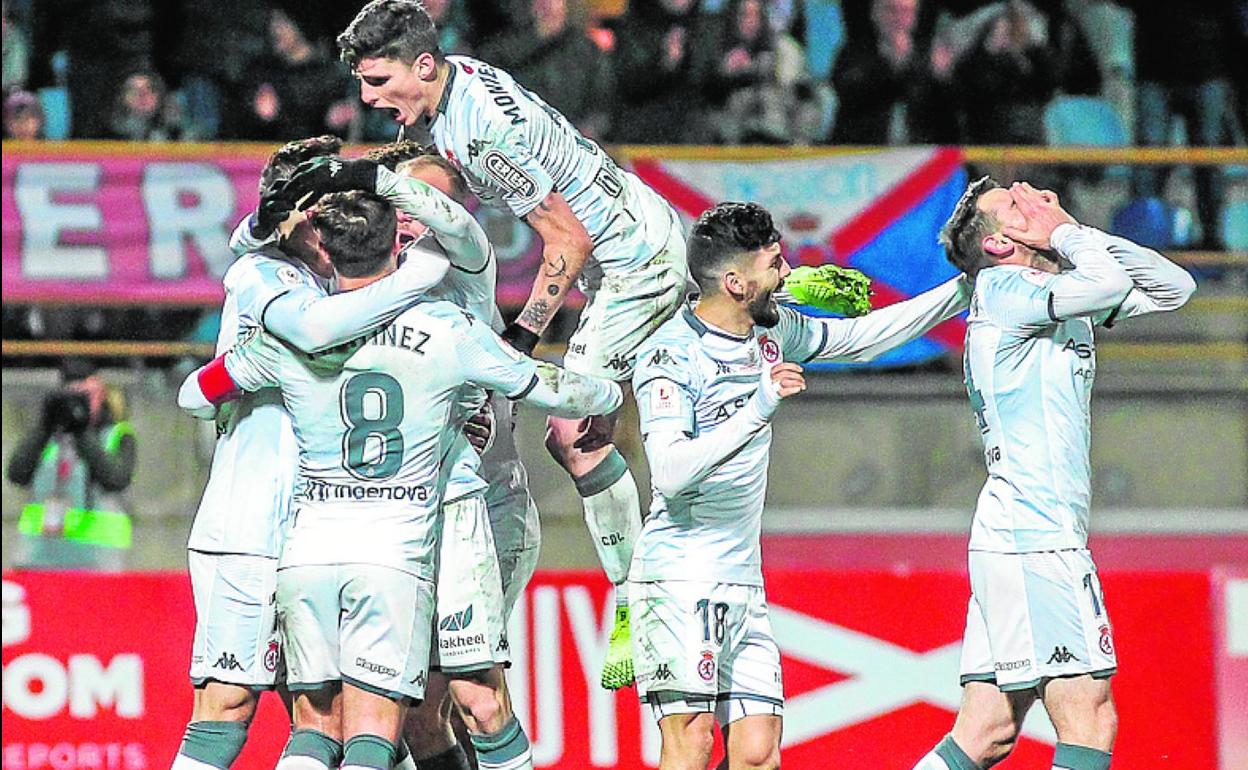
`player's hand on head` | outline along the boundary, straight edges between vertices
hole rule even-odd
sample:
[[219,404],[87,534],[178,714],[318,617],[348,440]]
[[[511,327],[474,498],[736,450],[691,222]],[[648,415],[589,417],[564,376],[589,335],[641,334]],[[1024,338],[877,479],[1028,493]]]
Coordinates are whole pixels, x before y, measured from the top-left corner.
[[1002,232],[1016,242],[1038,249],[1050,249],[1052,232],[1061,224],[1076,224],[1075,219],[1061,207],[1057,194],[1048,190],[1038,190],[1026,182],[1016,183],[1009,188],[1009,193],[1019,212],[1024,218],[1025,222],[1023,227],[1009,225],[1003,226]]
[[251,229],[253,237],[264,239],[273,233],[291,214],[295,209],[295,200],[289,196],[283,183],[279,183],[262,195]]
[[374,161],[365,159],[346,159],[339,156],[320,156],[309,160],[299,165],[285,186],[288,196],[295,200],[300,209],[306,208],[326,193],[358,190],[375,191],[379,164]]

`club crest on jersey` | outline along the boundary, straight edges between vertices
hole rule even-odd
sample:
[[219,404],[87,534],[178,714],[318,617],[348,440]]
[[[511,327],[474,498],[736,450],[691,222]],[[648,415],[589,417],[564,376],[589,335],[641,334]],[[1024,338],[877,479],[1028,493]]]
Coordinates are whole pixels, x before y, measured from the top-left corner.
[[779,361],[780,355],[780,349],[778,344],[768,336],[764,334],[759,339],[759,349],[764,360],[768,363],[775,363]]
[[279,643],[272,639],[268,644],[266,651],[263,657],[263,664],[266,671],[275,672],[277,668],[279,659]]
[[1033,268],[1028,268],[1020,271],[1020,276],[1026,281],[1042,288],[1047,288],[1053,276],[1052,274]]
[[288,285],[297,285],[303,282],[298,270],[294,267],[290,265],[282,265],[276,269],[276,276],[281,283]]
[[710,682],[714,680],[716,672],[716,666],[713,653],[709,651],[704,651],[697,665],[697,670],[700,677],[703,681]]
[[533,196],[537,190],[536,182],[522,169],[498,150],[490,150],[482,156],[482,167],[502,188],[521,197],[527,198]]
[[1100,649],[1105,655],[1110,656],[1114,654],[1114,647],[1112,639],[1112,633],[1110,627],[1106,624],[1100,626],[1099,631],[1099,641],[1098,645]]

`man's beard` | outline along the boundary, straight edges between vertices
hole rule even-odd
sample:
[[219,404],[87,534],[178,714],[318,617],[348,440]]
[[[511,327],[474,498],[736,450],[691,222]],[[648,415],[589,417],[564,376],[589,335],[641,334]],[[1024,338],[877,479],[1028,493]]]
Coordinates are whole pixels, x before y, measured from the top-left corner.
[[774,300],[774,290],[769,290],[758,294],[755,298],[750,301],[747,307],[753,321],[756,325],[766,328],[773,328],[780,320],[778,304]]

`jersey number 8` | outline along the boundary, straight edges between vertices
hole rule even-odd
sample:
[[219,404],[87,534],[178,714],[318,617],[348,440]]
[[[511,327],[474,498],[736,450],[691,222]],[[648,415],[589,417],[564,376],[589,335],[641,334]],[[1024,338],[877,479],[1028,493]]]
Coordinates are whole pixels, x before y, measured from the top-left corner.
[[343,385],[340,395],[340,406],[344,422],[350,427],[343,439],[343,467],[353,476],[362,480],[383,480],[395,476],[400,469],[404,450],[404,439],[399,427],[404,417],[404,399],[401,385],[393,376],[377,372],[365,372],[352,377]]

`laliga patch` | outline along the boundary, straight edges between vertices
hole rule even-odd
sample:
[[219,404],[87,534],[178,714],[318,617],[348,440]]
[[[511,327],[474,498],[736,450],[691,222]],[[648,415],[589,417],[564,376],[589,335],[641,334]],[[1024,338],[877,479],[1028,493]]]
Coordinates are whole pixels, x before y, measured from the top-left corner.
[[651,417],[667,417],[680,415],[680,403],[676,385],[669,380],[656,380],[651,391],[650,404]]
[[498,150],[490,150],[483,155],[481,163],[483,168],[492,179],[502,188],[523,198],[533,197],[537,190],[537,184],[524,170]]
[[287,285],[298,285],[304,282],[298,270],[290,265],[282,265],[276,269],[276,275],[280,282]]

